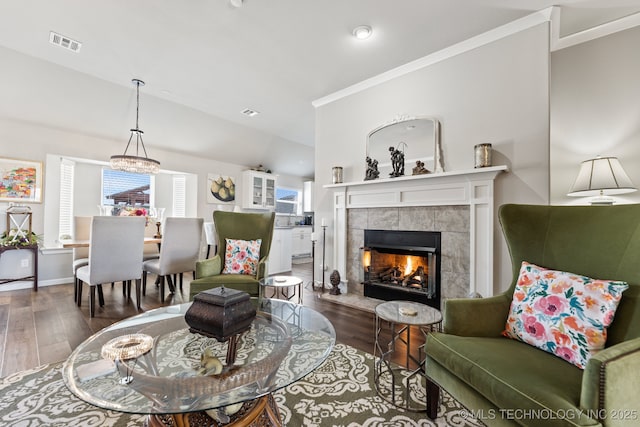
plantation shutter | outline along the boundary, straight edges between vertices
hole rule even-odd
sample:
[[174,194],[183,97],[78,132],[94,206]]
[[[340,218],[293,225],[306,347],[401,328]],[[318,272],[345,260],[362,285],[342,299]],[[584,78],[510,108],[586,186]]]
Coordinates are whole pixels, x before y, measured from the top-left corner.
[[73,219],[73,198],[74,176],[75,162],[68,159],[61,159],[60,166],[60,190],[59,225],[59,237],[66,236],[71,237],[72,233]]
[[173,175],[173,217],[186,217],[186,177],[183,175]]

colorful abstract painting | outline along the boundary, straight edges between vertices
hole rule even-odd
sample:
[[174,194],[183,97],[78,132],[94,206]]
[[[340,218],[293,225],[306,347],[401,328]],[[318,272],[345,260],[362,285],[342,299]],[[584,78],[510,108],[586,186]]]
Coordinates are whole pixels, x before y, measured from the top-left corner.
[[0,202],[4,201],[21,203],[24,202],[42,202],[42,188],[43,176],[42,163],[38,162],[24,160],[4,158],[0,158]]

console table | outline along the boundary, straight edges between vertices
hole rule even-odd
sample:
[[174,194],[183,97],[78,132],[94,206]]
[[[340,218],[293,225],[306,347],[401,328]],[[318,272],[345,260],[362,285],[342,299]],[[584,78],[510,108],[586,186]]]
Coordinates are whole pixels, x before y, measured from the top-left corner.
[[3,284],[18,281],[29,280],[33,280],[33,290],[37,292],[38,288],[38,252],[39,248],[37,244],[31,245],[22,245],[0,246],[0,258],[5,251],[16,250],[25,250],[33,252],[33,275],[18,278],[6,279],[0,279],[0,285]]

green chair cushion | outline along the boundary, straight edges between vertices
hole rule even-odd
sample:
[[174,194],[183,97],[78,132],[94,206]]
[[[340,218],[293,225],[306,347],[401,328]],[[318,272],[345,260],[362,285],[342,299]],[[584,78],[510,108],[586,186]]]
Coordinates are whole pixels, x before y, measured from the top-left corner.
[[[566,425],[591,426],[600,424],[579,411],[579,406],[583,371],[560,358],[521,342],[506,338],[464,337],[440,333],[433,333],[428,336],[427,345],[429,357],[505,412],[494,415],[505,417],[526,417],[527,411],[537,412],[537,417],[541,414],[559,414],[556,420],[544,419],[526,420],[526,425]],[[429,375],[429,364],[425,369]]]

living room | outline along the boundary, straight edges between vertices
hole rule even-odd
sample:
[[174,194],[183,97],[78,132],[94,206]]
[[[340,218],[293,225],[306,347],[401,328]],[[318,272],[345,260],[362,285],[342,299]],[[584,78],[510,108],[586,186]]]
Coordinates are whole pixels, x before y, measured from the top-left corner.
[[[147,116],[157,115],[164,124],[168,142],[158,145],[150,138],[146,148],[167,170],[188,173],[194,177],[194,198],[188,214],[209,219],[216,206],[206,202],[207,174],[214,172],[239,177],[245,169],[262,164],[285,165],[272,170],[295,185],[307,179],[315,180],[315,218],[327,220],[326,258],[329,269],[341,267],[349,294],[359,278],[342,263],[340,251],[350,250],[334,234],[337,218],[334,203],[335,188],[324,188],[332,182],[332,166],[342,166],[346,183],[364,180],[366,139],[371,130],[402,115],[425,115],[438,118],[441,126],[441,145],[445,173],[474,170],[474,145],[492,143],[493,165],[505,165],[509,169],[495,178],[493,189],[493,260],[482,268],[493,271],[492,287],[481,290],[485,298],[506,289],[513,276],[508,248],[502,236],[496,214],[498,207],[506,203],[555,204],[589,204],[589,198],[567,198],[581,162],[599,155],[618,157],[634,184],[640,182],[640,150],[636,149],[638,87],[633,83],[640,65],[632,51],[640,34],[628,5],[621,3],[602,13],[596,26],[612,20],[596,38],[567,46],[571,39],[566,32],[555,33],[555,13],[527,13],[429,55],[384,70],[315,98],[313,145],[298,144],[238,125],[240,136],[227,139],[229,145],[239,144],[243,135],[257,143],[254,148],[238,145],[236,156],[251,155],[247,160],[222,161],[213,153],[203,156],[195,152],[181,152],[182,140],[199,139],[190,130],[201,125],[214,136],[218,118],[183,106],[142,91],[143,126],[152,134]],[[56,188],[49,159],[60,155],[100,162],[123,150],[132,118],[132,89],[127,81],[117,83],[73,71],[73,85],[69,85],[66,68],[3,46],[1,52],[4,63],[0,123],[3,157],[43,161],[45,173],[44,203],[32,205],[35,233],[47,235],[47,220]],[[55,104],[33,103],[25,112],[14,102],[29,93],[56,93],[60,100],[77,99],[85,91],[94,95],[93,102],[76,107],[90,111],[76,127],[56,124],[68,123]],[[44,284],[54,285],[70,278],[63,266],[69,264],[69,255],[50,250],[41,256],[41,277]],[[106,109],[120,110],[118,119],[97,125]],[[640,196],[635,193],[616,197],[616,203],[638,203]],[[122,132],[121,139],[99,132],[105,125]],[[137,74],[128,76],[146,78],[151,92],[154,79]],[[39,68],[48,70],[47,81],[35,71]],[[68,83],[56,89],[57,78]],[[184,81],[196,90],[198,81]],[[171,123],[189,123],[171,130]],[[131,65],[131,73],[145,69]],[[253,7],[248,2],[238,9]],[[322,274],[317,264],[315,274]]]

